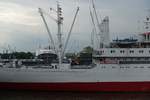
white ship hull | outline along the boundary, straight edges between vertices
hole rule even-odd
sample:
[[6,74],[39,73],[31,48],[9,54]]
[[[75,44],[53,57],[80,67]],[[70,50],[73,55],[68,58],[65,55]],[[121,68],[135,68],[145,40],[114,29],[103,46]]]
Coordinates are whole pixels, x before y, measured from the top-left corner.
[[[14,88],[27,88],[31,89],[32,88],[36,89],[38,88],[45,89],[43,88],[50,90],[84,90],[90,90],[95,91],[93,90],[100,91],[124,91],[128,90],[135,91],[146,91],[150,90],[149,86],[150,78],[150,65],[148,64],[124,64],[120,65],[116,64],[100,64],[91,69],[43,69],[39,68],[35,69],[31,68],[22,68],[18,69],[14,68],[0,68],[0,81],[1,87],[5,88],[9,87],[10,89],[11,85]],[[148,84],[148,87],[146,87],[146,84]],[[139,86],[137,87],[135,89],[135,86]],[[140,86],[137,85],[139,84]]]

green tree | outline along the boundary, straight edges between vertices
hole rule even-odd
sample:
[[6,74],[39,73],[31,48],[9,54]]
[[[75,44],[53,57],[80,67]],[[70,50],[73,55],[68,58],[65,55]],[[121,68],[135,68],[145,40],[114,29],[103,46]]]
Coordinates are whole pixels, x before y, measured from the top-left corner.
[[72,58],[70,59],[75,58],[76,58],[76,54],[74,53],[67,53],[64,55],[68,58]]
[[82,54],[82,52],[87,53],[92,53],[93,52],[93,48],[89,46],[88,46],[84,48],[83,49],[81,52]]

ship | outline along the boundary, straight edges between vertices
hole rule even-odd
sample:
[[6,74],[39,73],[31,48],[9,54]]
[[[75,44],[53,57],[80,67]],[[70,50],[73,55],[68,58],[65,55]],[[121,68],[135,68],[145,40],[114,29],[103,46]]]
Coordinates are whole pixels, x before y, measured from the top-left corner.
[[[75,61],[73,60],[63,64],[63,50],[61,40],[62,35],[60,31],[63,18],[61,16],[61,9],[58,3],[57,6],[58,19],[57,21],[58,27],[58,50],[55,51],[58,57],[57,62],[49,64],[27,65],[22,64],[22,60],[12,59],[8,62],[1,60],[0,67],[0,89],[22,89],[39,90],[62,91],[113,91],[117,92],[124,91],[124,92],[131,91],[150,91],[150,33],[149,28],[150,20],[150,16],[147,16],[144,22],[146,26],[146,32],[138,34],[140,38],[136,39],[135,38],[119,39],[118,38],[110,42],[109,35],[109,17],[107,16],[103,19],[101,23],[98,24],[99,29],[101,38],[99,42],[99,49],[93,49],[93,53],[87,56],[85,53],[80,54],[80,59]],[[42,13],[41,9],[39,9],[44,22],[45,21]],[[75,17],[80,9],[78,7]],[[91,20],[95,17],[91,16]],[[45,24],[48,30],[48,28],[46,22]],[[96,11],[94,11],[95,15],[96,15]],[[93,8],[95,10],[94,5]],[[94,27],[94,20],[93,25]]]

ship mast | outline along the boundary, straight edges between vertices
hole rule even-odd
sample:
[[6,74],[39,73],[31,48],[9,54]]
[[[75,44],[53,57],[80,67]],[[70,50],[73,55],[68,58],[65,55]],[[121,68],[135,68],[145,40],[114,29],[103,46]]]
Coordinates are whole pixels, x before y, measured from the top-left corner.
[[[149,33],[150,31],[150,15],[149,14],[147,15],[145,20],[144,23],[145,24],[144,31],[147,33]],[[150,34],[145,34],[145,40],[148,41],[149,39],[149,35]],[[149,10],[148,14],[149,13],[150,12]]]
[[62,8],[60,6],[58,2],[57,3],[57,18],[58,32],[57,34],[58,38],[58,51],[59,65],[63,64],[62,63],[62,39],[61,26],[63,22],[62,12]]
[[[57,19],[54,18],[50,16],[57,24],[58,28],[57,36],[58,38],[58,44],[57,53],[59,61],[59,65],[61,65],[62,61],[62,37],[61,26],[63,22],[62,11],[61,7],[60,6],[58,1],[57,3],[57,10],[55,10],[51,8],[50,9],[50,10],[54,10],[57,14]],[[55,51],[55,45],[51,34],[45,19],[42,11],[40,7],[39,9],[39,13],[40,13],[44,23],[46,27],[48,33],[51,41],[53,45]]]
[[[79,10],[79,7],[77,7],[77,10],[74,17],[71,27],[69,31],[68,36],[64,47],[63,49],[62,38],[62,30],[61,32],[62,28],[63,27],[61,27],[63,23],[62,10],[62,9],[59,4],[59,2],[57,2],[57,10],[55,10],[51,8],[49,9],[55,11],[57,14],[57,19],[56,19],[51,16],[50,17],[57,23],[58,29],[57,33],[58,43],[57,52],[59,63],[59,67],[62,63],[63,56],[69,40],[73,27]],[[39,11],[41,15],[45,25],[50,37],[53,44],[54,44],[53,38],[52,37],[50,33],[50,31],[47,24],[45,19],[43,15],[43,13],[40,7],[39,10]]]
[[146,32],[150,32],[150,10],[149,10],[148,14],[149,13],[146,17],[146,20],[144,21],[145,25],[145,30]]

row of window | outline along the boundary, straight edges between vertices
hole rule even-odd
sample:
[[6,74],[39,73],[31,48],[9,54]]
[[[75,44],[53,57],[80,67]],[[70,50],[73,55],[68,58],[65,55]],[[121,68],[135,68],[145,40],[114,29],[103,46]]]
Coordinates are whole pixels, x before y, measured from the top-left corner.
[[[116,51],[115,50],[111,50],[110,53],[115,53]],[[125,53],[125,51],[124,50],[120,50],[120,53]],[[144,53],[144,51],[143,50],[139,50],[139,53]],[[130,50],[129,53],[134,53],[134,50]],[[100,51],[100,53],[104,53],[104,51]],[[150,51],[149,52],[150,54]]]
[[[146,67],[142,66],[137,67],[139,66],[129,67],[131,66],[128,66],[124,67],[120,67],[119,68],[124,68],[122,69],[127,68],[150,68],[150,66]],[[112,66],[113,69],[117,68],[119,67],[116,67],[117,66]],[[107,67],[105,66],[100,67],[104,69]]]
[[113,60],[126,61],[141,61],[146,60],[150,61],[150,58],[148,57],[141,57],[137,58],[139,57],[133,58],[126,58],[128,57],[123,58],[117,57],[119,58],[115,57],[112,57],[111,59],[111,57],[107,59],[106,59],[102,57],[103,58],[98,59],[100,58],[97,59],[101,61],[106,60]]

